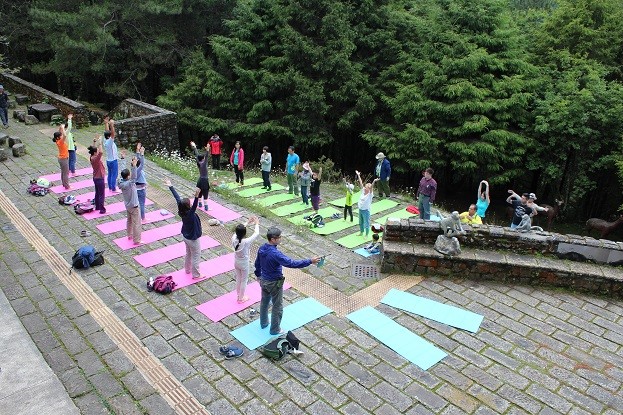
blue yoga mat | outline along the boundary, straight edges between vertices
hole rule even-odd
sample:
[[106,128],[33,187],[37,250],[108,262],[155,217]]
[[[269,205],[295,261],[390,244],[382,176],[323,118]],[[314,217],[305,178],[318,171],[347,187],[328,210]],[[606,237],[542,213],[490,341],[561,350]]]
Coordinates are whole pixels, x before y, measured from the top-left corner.
[[374,253],[370,253],[363,248],[359,248],[359,249],[354,250],[354,253],[361,255],[366,258],[371,256],[380,254],[380,252]]
[[[308,298],[299,301],[284,308],[281,324],[281,328],[286,332],[300,327],[312,321],[332,312],[332,310],[312,298]],[[230,333],[246,347],[252,350],[264,344],[270,339],[276,336],[270,335],[269,330],[270,325],[262,330],[260,326],[259,315],[257,320],[230,332]]]
[[381,303],[413,313],[447,325],[462,329],[467,330],[473,333],[477,332],[484,317],[483,316],[457,307],[445,304],[395,289],[391,289],[381,301]]
[[368,306],[346,316],[347,318],[386,345],[408,360],[424,370],[428,369],[448,355],[445,352],[394,321],[374,308]]

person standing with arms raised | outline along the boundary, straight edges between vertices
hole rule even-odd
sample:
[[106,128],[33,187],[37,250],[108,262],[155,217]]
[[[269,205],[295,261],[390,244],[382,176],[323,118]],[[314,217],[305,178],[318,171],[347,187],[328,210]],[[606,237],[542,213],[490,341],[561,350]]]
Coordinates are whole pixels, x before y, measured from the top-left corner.
[[[195,154],[196,158],[196,162],[199,169],[199,178],[196,185],[200,190],[199,198],[203,197],[203,202],[204,210],[208,212],[208,201],[210,186],[209,182],[208,169],[208,164],[209,144],[207,144],[205,148],[205,152],[202,156],[198,150],[195,143],[191,140],[190,144]],[[200,200],[197,206],[202,207],[202,203]]]
[[220,163],[221,151],[222,141],[218,134],[214,134],[209,141],[210,152],[212,160],[212,168],[216,170],[220,170]]
[[418,208],[420,212],[420,219],[430,220],[430,210],[431,204],[433,204],[436,196],[437,182],[432,177],[434,170],[429,167],[425,171],[423,176],[420,181],[416,198],[418,201]]
[[53,138],[53,142],[57,145],[58,151],[58,160],[61,171],[61,181],[66,191],[67,190],[71,189],[69,182],[69,155],[67,138],[64,126],[65,125],[61,124],[58,131],[54,133]]
[[268,307],[271,302],[273,303],[269,334],[274,335],[282,334],[281,323],[283,312],[283,286],[285,279],[283,272],[282,267],[295,268],[304,268],[312,264],[316,264],[320,261],[320,257],[315,257],[310,259],[294,260],[288,257],[278,250],[278,246],[281,242],[281,229],[272,227],[267,230],[267,240],[269,241],[260,247],[254,264],[255,268],[254,273],[260,282],[261,290],[260,317],[260,325],[262,329],[268,327]]
[[98,136],[93,139],[93,145],[88,147],[88,151],[90,155],[90,160],[93,170],[93,178],[95,191],[94,200],[95,210],[98,210],[100,214],[105,214],[106,210],[104,206],[105,196],[105,175],[106,173],[104,165],[102,161],[103,149],[101,140],[101,136]]
[[297,178],[298,167],[300,163],[300,157],[293,151],[295,150],[294,146],[289,146],[288,151],[286,162],[286,167],[285,171],[287,176],[288,188],[288,193],[292,194],[293,193],[297,196],[299,195],[298,176]]
[[116,193],[116,186],[118,174],[118,150],[115,141],[115,135],[114,120],[110,119],[107,117],[104,119],[105,125],[104,139],[105,137],[104,147],[106,151],[106,163],[108,172],[107,179],[108,189]]

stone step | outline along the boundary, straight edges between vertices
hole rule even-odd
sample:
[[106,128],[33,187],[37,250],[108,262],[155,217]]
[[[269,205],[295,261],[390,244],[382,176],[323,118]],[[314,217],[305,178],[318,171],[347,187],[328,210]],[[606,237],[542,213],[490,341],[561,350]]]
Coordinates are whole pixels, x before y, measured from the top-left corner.
[[402,273],[450,276],[478,280],[489,280],[512,284],[521,284],[541,286],[562,287],[574,290],[623,298],[623,270],[619,267],[605,266],[589,263],[582,263],[561,259],[499,251],[488,251],[471,248],[463,248],[460,255],[452,257],[442,255],[433,249],[433,245],[402,242],[388,240],[384,242],[381,270],[385,273]]

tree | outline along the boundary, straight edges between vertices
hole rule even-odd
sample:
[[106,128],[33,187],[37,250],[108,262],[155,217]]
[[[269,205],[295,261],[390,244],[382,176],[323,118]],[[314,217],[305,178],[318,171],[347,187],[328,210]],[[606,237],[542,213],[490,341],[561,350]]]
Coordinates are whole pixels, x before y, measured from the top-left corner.
[[411,169],[420,170],[429,166],[444,167],[454,178],[489,177],[492,183],[505,182],[523,173],[522,163],[532,141],[522,133],[522,125],[528,118],[528,111],[533,85],[529,80],[535,69],[523,59],[518,37],[509,20],[503,13],[502,3],[494,0],[430,0],[396,12],[391,22],[398,37],[401,33],[413,34],[411,40],[406,41],[397,61],[383,72],[382,79],[385,89],[382,99],[388,106],[392,118],[380,122],[377,129],[366,132],[365,139],[378,146],[387,149],[390,157],[401,158]]

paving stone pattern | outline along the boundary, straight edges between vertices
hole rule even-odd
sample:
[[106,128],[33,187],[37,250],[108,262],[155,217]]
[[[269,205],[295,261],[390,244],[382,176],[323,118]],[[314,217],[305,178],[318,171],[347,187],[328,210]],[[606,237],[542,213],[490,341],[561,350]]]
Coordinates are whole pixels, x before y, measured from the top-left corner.
[[[161,297],[145,291],[145,282],[150,276],[182,268],[182,258],[147,271],[112,243],[113,238],[102,234],[93,227],[102,221],[124,218],[124,214],[86,222],[51,197],[36,198],[25,193],[29,179],[58,170],[54,145],[33,126],[13,123],[8,133],[16,131],[28,147],[28,155],[1,163],[0,188],[65,258],[70,258],[76,247],[88,242],[106,250],[106,265],[79,273],[92,289],[162,363],[213,414],[501,414],[615,414],[623,412],[623,302],[563,291],[475,282],[458,278],[427,278],[409,290],[414,294],[466,308],[486,316],[478,333],[471,334],[382,305],[376,308],[447,352],[449,356],[426,372],[411,364],[347,320],[330,314],[295,331],[303,344],[304,355],[274,363],[249,350],[238,360],[222,360],[217,346],[234,341],[228,332],[252,320],[245,311],[213,324],[193,307],[235,289],[231,272]],[[46,360],[83,414],[165,414],[174,412],[70,294],[4,214],[0,213],[0,286]],[[340,259],[333,268],[310,268],[310,277],[339,282],[348,295],[372,283],[351,277],[350,265],[359,259],[327,238],[300,233],[275,219],[262,220],[262,228],[277,223],[285,229],[284,251],[294,257],[328,253]],[[84,150],[96,128],[75,133],[80,146],[79,167],[87,166]],[[148,163],[149,182],[156,182],[167,173]],[[284,294],[287,305],[304,297],[293,288]],[[171,178],[182,193],[190,193],[194,184]],[[133,250],[134,255],[165,244],[164,242]],[[92,237],[80,238],[81,229],[92,229]]]

